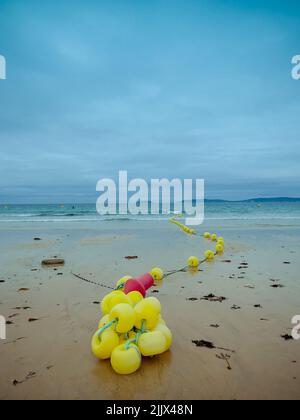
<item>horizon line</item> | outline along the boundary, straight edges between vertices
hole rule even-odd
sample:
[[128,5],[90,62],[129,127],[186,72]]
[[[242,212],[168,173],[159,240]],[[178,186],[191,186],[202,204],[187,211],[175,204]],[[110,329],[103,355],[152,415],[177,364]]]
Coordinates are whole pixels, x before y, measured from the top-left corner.
[[[205,198],[203,202],[219,202],[236,203],[247,202],[270,201],[268,202],[275,201],[291,201],[295,200],[296,201],[300,201],[300,197],[284,196],[276,196],[272,197],[256,197],[244,199],[238,199],[234,200],[218,198]],[[58,202],[32,203],[16,203],[10,202],[0,203],[0,207],[4,207],[16,205],[20,206],[33,205],[93,205],[97,202],[80,202],[72,201],[62,202],[56,201]],[[148,203],[151,203],[151,200],[148,200]],[[116,203],[119,204],[118,200]],[[196,200],[191,200],[194,201]]]

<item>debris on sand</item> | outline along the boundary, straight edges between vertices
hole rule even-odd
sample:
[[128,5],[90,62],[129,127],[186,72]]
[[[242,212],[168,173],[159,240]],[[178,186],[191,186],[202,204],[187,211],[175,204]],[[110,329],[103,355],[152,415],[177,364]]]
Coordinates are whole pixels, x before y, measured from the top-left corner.
[[227,263],[231,263],[233,261],[229,260],[222,260],[221,262]]
[[16,378],[13,382],[13,385],[16,386],[25,382],[30,379],[35,377],[36,376],[36,372],[29,372],[29,373],[24,380],[20,381],[16,380]]
[[230,364],[229,360],[231,356],[229,355],[224,355],[224,353],[219,354],[221,355],[216,354],[216,357],[221,360],[224,360],[226,363],[227,364],[227,368],[228,370],[232,370],[232,368]]
[[1,278],[0,283],[5,283],[5,280],[2,280]]
[[192,340],[192,343],[196,345],[196,347],[201,347],[205,348],[214,349],[216,348],[214,344],[211,342],[204,340]]
[[254,289],[255,289],[255,286],[248,284],[244,286],[245,288]]
[[128,260],[138,259],[138,256],[125,256],[124,258]]
[[218,328],[221,326],[217,324],[211,324],[210,327],[214,328]]
[[13,308],[13,310],[23,310],[21,309],[25,310],[28,310],[32,308],[28,306],[20,307],[21,306]]
[[274,284],[269,287],[276,288],[284,288],[285,286],[281,284]]
[[29,322],[31,323],[34,322],[41,320],[43,318],[29,318],[28,321]]
[[189,297],[191,298],[187,298],[186,300],[191,301],[196,301],[199,299],[195,297]]
[[20,315],[17,313],[15,313],[7,317],[10,319],[14,318]]
[[34,322],[39,320],[36,318],[30,318],[29,317],[28,322]]
[[26,337],[20,337],[12,341],[6,342],[5,341],[4,345],[13,344],[17,343],[17,342],[28,338]]
[[241,308],[241,307],[234,304],[231,308],[233,310],[240,310]]
[[293,337],[291,335],[287,334],[283,335],[280,336],[286,341],[293,340]]
[[41,241],[42,239],[38,237],[36,237],[35,236],[34,241]]
[[228,299],[226,297],[218,296],[213,295],[215,294],[210,294],[206,296],[205,295],[202,299],[201,297],[201,300],[205,300],[211,302],[218,302],[222,303],[224,301]]
[[253,306],[255,307],[253,308],[261,308],[263,307],[259,304],[257,304]]
[[28,288],[21,288],[17,291],[21,292],[25,292],[31,290]]
[[45,266],[60,266],[65,264],[65,260],[63,259],[55,258],[51,258],[53,259],[46,259],[42,261],[42,265]]
[[235,351],[233,350],[215,346],[212,342],[204,340],[192,340],[192,343],[196,345],[196,347],[211,349],[223,350],[224,351],[232,353],[235,353]]
[[284,261],[283,264],[291,264],[291,262],[289,261]]

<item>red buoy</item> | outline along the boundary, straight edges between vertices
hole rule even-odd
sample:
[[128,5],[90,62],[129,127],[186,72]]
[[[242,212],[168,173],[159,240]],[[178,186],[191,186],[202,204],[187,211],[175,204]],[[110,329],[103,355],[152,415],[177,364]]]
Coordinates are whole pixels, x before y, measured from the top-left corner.
[[141,293],[145,298],[146,294],[146,291],[151,287],[154,285],[154,280],[151,274],[147,273],[137,278],[127,280],[126,285],[125,283],[124,293],[127,294],[133,291],[137,291]]

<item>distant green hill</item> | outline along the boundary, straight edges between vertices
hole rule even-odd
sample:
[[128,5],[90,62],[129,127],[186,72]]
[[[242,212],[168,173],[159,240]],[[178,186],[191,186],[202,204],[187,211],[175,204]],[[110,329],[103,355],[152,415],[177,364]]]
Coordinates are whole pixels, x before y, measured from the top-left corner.
[[217,200],[211,199],[206,199],[205,202],[218,203],[218,202],[222,203],[231,202],[243,202],[247,203],[251,202],[258,203],[267,203],[276,202],[274,203],[283,202],[299,202],[300,204],[300,198],[286,197],[274,197],[272,198],[256,198],[244,200],[223,200],[215,199]]
[[300,198],[284,197],[277,197],[273,198],[260,198],[245,200],[248,202],[256,202],[260,203],[269,202],[300,202]]

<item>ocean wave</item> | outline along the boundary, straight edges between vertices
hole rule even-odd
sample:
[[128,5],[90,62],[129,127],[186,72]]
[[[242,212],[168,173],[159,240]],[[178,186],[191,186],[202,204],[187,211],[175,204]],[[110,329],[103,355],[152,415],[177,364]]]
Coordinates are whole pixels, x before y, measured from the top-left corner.
[[[21,216],[16,218],[2,218],[0,215],[0,223],[60,223],[83,222],[133,222],[131,221],[140,222],[154,222],[169,221],[169,216],[147,216],[117,217],[119,216],[111,217],[96,216],[94,217],[76,217],[76,215],[72,216],[57,217],[37,217],[35,214],[35,217],[29,217],[21,218]],[[257,217],[235,216],[225,216],[211,217],[209,216],[205,217],[204,221],[232,221],[255,222],[262,222],[280,220],[300,220],[300,216],[291,216],[284,215],[280,216],[261,216]]]

